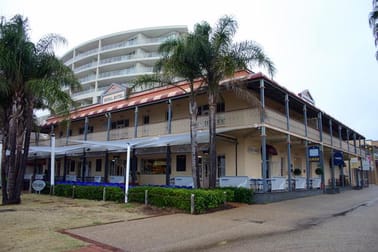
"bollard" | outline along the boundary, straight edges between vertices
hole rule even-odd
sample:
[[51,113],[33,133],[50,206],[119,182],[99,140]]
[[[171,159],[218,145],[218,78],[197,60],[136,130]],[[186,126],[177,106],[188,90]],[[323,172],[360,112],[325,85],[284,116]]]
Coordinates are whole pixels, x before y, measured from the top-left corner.
[[54,185],[51,185],[50,188],[50,195],[54,195],[55,194],[54,189]]
[[145,190],[145,205],[148,205],[148,190]]
[[226,205],[227,201],[227,193],[228,192],[224,191],[224,205]]
[[191,194],[191,214],[194,214],[195,210],[195,195],[193,194]]
[[75,185],[73,185],[72,193],[72,197],[74,200],[75,194]]
[[104,187],[103,190],[103,201],[106,201],[106,187]]

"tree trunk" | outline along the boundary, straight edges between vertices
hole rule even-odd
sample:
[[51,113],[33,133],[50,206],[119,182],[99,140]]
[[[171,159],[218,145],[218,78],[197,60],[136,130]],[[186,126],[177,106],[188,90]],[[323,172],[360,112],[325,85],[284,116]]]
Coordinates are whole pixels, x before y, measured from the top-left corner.
[[192,172],[192,176],[193,180],[194,188],[199,188],[201,187],[200,180],[198,162],[198,152],[197,131],[197,117],[198,107],[194,96],[191,96],[190,99],[189,109],[190,113],[190,126],[191,148],[191,152]]
[[217,161],[216,152],[216,110],[217,106],[216,101],[216,94],[211,90],[209,90],[208,102],[209,104],[209,188],[215,188],[216,186],[216,159]]
[[1,162],[1,176],[2,196],[2,204],[6,204],[7,200],[8,202],[8,198],[7,187],[8,187],[7,178],[8,173],[7,170],[7,163],[6,148],[8,140],[8,125],[7,120],[4,120],[4,129],[2,133],[3,134],[2,143],[2,148],[1,153],[2,157]]
[[24,122],[24,109],[25,109],[23,96],[23,92],[16,92],[13,101],[11,114],[9,122],[9,138],[8,138],[10,153],[8,165],[7,170],[8,170],[7,183],[8,196],[7,200],[4,204],[17,204],[21,203],[21,195],[22,185],[24,173],[24,167],[22,167],[24,157],[23,156],[23,149],[25,141],[25,133],[27,128]]

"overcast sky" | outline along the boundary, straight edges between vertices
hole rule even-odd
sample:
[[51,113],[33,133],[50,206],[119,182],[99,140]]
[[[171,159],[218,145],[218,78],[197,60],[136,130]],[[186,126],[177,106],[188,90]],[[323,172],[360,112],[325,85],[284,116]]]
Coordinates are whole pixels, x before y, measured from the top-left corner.
[[32,39],[35,42],[44,35],[50,33],[57,33],[68,39],[69,45],[56,51],[59,56],[70,49],[89,40],[105,35],[126,30],[149,27],[173,25],[187,25],[190,31],[195,23],[206,21],[213,25],[222,15],[231,15],[239,22],[239,28],[235,40],[253,40],[261,44],[276,65],[278,71],[274,79],[281,85],[296,94],[308,88],[314,99],[317,107],[369,139],[378,140],[378,107],[377,103],[378,87],[378,63],[375,59],[374,41],[368,23],[368,15],[372,8],[371,0],[246,0],[219,1],[140,0],[136,1],[116,0],[99,1],[91,0],[0,0],[0,16],[4,16],[8,19],[17,14],[21,14],[29,19]]

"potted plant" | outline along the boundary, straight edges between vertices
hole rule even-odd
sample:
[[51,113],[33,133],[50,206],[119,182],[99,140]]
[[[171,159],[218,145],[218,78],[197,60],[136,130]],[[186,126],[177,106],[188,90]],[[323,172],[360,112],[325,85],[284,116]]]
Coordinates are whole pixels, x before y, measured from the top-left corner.
[[296,176],[300,176],[302,172],[301,169],[297,168],[295,168],[293,172],[294,175]]
[[315,173],[315,174],[320,176],[321,175],[323,174],[323,170],[320,168],[316,168]]

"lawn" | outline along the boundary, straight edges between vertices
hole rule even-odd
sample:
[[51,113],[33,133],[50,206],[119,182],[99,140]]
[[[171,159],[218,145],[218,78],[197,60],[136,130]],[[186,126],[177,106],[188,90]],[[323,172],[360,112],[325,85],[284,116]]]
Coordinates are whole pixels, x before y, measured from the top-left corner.
[[73,238],[59,232],[61,230],[92,225],[96,225],[133,219],[146,217],[156,213],[150,209],[147,211],[143,205],[137,204],[121,204],[109,202],[74,199],[53,196],[24,193],[22,196],[22,204],[18,205],[0,205],[0,251],[66,251],[82,247],[88,245],[84,242]]

